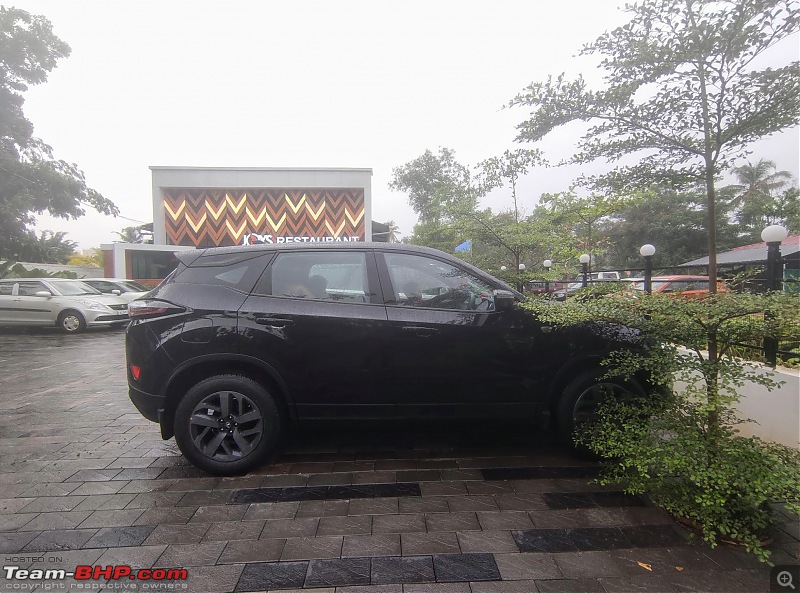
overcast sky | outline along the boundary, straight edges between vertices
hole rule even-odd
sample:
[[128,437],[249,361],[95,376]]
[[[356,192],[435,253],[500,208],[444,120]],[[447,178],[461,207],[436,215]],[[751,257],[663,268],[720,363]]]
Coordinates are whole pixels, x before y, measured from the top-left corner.
[[[452,148],[461,162],[472,164],[514,147],[515,126],[526,117],[523,109],[501,109],[521,88],[550,74],[583,75],[598,86],[600,79],[594,59],[575,57],[582,44],[627,21],[617,0],[507,1],[265,1],[26,1],[14,5],[50,19],[57,35],[72,47],[72,55],[59,63],[46,83],[28,90],[24,111],[35,127],[35,134],[54,147],[56,156],[77,164],[85,173],[88,184],[116,203],[124,217],[149,223],[152,219],[150,166],[372,167],[373,220],[394,220],[406,236],[417,220],[404,195],[388,190],[392,170],[430,149]],[[91,213],[79,220],[67,222],[40,216],[38,229],[65,230],[83,249],[114,240],[114,231],[135,223]],[[522,184],[522,205],[530,209],[543,192],[565,191],[578,172],[569,168],[535,170]],[[755,158],[768,158],[797,177],[799,134],[795,129],[755,144]],[[566,157],[578,138],[566,127],[542,145],[551,157]],[[798,56],[796,36],[774,49],[769,59],[779,66]],[[496,192],[485,204],[498,208],[508,203]]]

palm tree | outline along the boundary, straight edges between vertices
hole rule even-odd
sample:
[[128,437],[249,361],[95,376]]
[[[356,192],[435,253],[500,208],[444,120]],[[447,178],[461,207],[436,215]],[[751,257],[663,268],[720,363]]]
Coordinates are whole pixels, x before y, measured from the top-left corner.
[[384,224],[389,227],[387,238],[387,241],[393,243],[399,242],[399,236],[400,234],[398,225],[392,220],[389,220]]
[[141,231],[138,227],[126,227],[121,231],[114,232],[120,237],[121,242],[128,243],[144,243],[144,239],[143,235]]
[[788,171],[775,171],[776,165],[773,161],[760,159],[756,164],[748,163],[733,170],[739,183],[728,187],[734,194],[731,202],[736,220],[744,227],[746,233],[758,235],[764,226],[776,222],[777,210],[777,194],[789,186],[792,176]]

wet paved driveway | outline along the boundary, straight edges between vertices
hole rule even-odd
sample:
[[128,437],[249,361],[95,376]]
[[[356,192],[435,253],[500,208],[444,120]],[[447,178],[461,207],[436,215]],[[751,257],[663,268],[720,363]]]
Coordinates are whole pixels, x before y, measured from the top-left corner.
[[[712,549],[693,541],[661,511],[644,505],[642,501],[591,484],[594,468],[581,464],[522,427],[431,426],[307,428],[293,432],[276,462],[244,477],[212,478],[187,465],[172,441],[161,441],[158,426],[141,418],[127,398],[124,368],[124,332],[113,331],[64,336],[48,332],[0,333],[0,551],[5,565],[34,570],[74,570],[77,565],[130,565],[133,569],[186,568],[189,581],[164,583],[128,580],[91,582],[21,581],[0,573],[0,590],[116,590],[256,591],[313,588],[317,591],[440,593],[611,591],[769,591],[769,570],[732,547]],[[776,532],[775,560],[798,563],[797,523]]]

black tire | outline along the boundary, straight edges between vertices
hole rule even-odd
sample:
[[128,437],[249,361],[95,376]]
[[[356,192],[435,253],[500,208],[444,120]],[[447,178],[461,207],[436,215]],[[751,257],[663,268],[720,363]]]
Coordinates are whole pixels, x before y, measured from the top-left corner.
[[57,327],[63,332],[69,334],[74,334],[82,332],[86,327],[86,323],[82,314],[75,310],[66,310],[59,314],[57,321]]
[[606,373],[605,369],[595,368],[582,373],[569,382],[557,403],[556,416],[556,427],[558,439],[564,444],[570,446],[578,456],[586,458],[597,459],[597,455],[584,445],[576,445],[574,438],[576,427],[593,418],[602,402],[609,397],[613,397],[619,400],[627,400],[642,396],[644,392],[640,384],[636,381],[612,378],[600,378]]
[[231,475],[242,474],[264,462],[276,448],[279,441],[282,424],[281,414],[274,398],[262,385],[245,376],[228,374],[210,377],[193,386],[181,399],[175,411],[174,428],[176,443],[186,458],[195,466],[213,475]]

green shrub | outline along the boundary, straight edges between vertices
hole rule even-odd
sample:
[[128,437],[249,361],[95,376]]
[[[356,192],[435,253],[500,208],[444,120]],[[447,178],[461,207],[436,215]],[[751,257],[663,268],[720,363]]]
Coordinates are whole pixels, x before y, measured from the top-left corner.
[[641,330],[651,345],[648,351],[616,351],[604,362],[609,368],[607,376],[631,376],[644,369],[657,385],[669,387],[667,395],[660,394],[630,403],[606,402],[595,421],[579,430],[575,439],[606,459],[600,482],[623,484],[630,493],[649,493],[655,502],[674,515],[696,524],[705,540],[714,545],[720,537],[735,539],[764,561],[770,556],[758,538],[772,522],[769,501],[786,500],[788,509],[800,512],[800,451],[738,434],[737,425],[744,421],[735,414],[739,388],[749,381],[771,390],[779,386],[769,372],[733,357],[737,343],[758,343],[766,336],[781,338],[797,312],[797,298],[780,294],[758,295],[723,293],[695,301],[656,294],[634,298],[617,295],[599,295],[558,305],[537,298],[524,305],[546,321],[560,326],[600,321],[618,323]]

